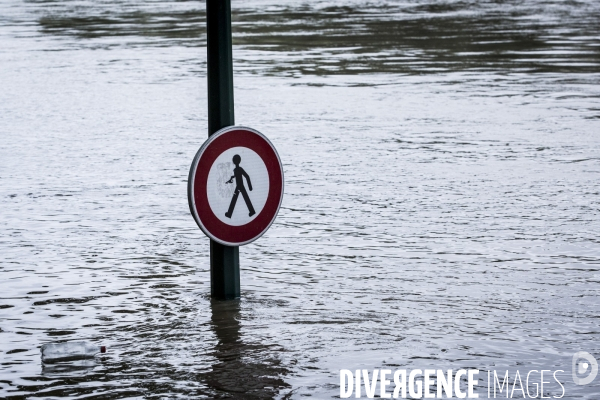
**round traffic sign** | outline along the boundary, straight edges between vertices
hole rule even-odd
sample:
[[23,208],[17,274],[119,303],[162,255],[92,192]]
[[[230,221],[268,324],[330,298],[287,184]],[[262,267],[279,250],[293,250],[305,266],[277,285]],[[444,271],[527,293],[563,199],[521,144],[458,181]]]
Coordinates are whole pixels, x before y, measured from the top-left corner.
[[274,220],[279,210],[283,196],[283,168],[279,157],[272,143],[262,134],[254,129],[237,126],[231,126],[222,129],[210,136],[197,153],[191,165],[188,182],[188,200],[191,213],[201,230],[212,239],[224,245],[235,246],[247,244],[257,239],[266,232]]

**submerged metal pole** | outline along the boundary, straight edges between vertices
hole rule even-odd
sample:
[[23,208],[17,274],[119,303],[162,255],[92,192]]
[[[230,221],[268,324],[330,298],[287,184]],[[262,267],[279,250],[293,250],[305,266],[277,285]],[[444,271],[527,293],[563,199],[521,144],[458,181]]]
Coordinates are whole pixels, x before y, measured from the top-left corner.
[[[207,35],[207,67],[208,89],[208,124],[210,136],[220,129],[234,124],[233,77],[232,54],[231,13],[230,0],[206,0]],[[221,299],[231,299],[240,297],[239,247],[222,245],[211,239],[210,246],[211,286],[211,297]]]

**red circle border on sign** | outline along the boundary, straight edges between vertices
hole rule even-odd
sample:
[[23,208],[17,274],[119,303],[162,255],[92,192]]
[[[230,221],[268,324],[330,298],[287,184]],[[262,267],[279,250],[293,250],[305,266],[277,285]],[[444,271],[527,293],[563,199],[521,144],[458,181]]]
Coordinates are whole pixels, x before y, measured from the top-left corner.
[[[191,212],[201,230],[212,239],[222,244],[230,246],[237,246],[247,244],[257,239],[265,233],[273,222],[279,210],[283,197],[283,171],[280,159],[272,143],[262,134],[254,129],[237,126],[230,126],[222,129],[210,136],[197,153],[192,164],[188,181],[188,200]],[[263,208],[255,219],[244,225],[236,226],[229,225],[219,220],[210,207],[207,194],[207,184],[209,171],[217,157],[225,151],[234,147],[247,147],[259,155],[265,164],[269,175],[269,190],[266,202]]]

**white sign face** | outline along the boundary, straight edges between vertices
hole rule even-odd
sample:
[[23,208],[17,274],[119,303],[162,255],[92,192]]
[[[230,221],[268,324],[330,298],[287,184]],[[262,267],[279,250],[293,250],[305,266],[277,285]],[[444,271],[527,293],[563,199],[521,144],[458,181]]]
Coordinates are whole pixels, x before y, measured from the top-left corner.
[[228,225],[235,226],[245,225],[255,219],[263,209],[267,200],[269,192],[269,175],[265,164],[260,156],[252,150],[246,147],[233,147],[220,154],[213,163],[208,174],[206,189],[208,202],[213,213],[220,221]]

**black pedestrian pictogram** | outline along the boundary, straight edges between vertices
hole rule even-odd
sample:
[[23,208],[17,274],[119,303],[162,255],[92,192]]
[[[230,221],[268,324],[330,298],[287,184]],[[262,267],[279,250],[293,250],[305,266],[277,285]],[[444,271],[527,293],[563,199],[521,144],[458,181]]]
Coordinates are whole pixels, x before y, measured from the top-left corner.
[[239,166],[241,158],[238,154],[234,155],[232,160],[236,167],[234,169],[233,173],[235,173],[231,177],[226,183],[231,183],[235,177],[236,183],[236,187],[228,210],[225,214],[226,217],[231,218],[233,212],[237,201],[238,195],[241,193],[249,211],[249,216],[253,216],[255,212],[247,192],[244,186],[243,177],[245,177],[247,181],[249,190],[252,191],[252,186],[250,178],[243,168]]

